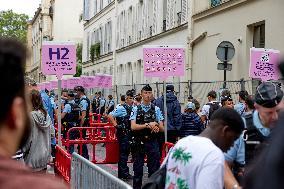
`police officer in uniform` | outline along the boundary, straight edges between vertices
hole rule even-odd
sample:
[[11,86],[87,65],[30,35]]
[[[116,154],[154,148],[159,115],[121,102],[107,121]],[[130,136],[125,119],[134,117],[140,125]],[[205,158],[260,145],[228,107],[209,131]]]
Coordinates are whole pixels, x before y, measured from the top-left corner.
[[151,103],[152,89],[148,84],[142,88],[141,92],[143,100],[141,104],[133,108],[130,119],[131,120],[132,138],[132,149],[134,162],[133,165],[134,174],[133,183],[133,189],[140,189],[142,185],[143,170],[145,154],[147,155],[148,176],[150,177],[153,173],[159,169],[160,163],[160,156],[158,138],[158,133],[164,131],[163,122],[163,117],[161,111],[158,107]]
[[[73,92],[71,91],[69,91],[67,97],[67,101],[64,106],[63,110],[61,114],[62,120],[63,126],[64,124],[64,128],[63,135],[65,139],[67,137],[67,133],[70,128],[79,126],[80,118],[80,114],[81,110],[79,106],[75,103],[74,96],[75,96]],[[73,140],[79,137],[79,135],[78,131],[73,131],[71,132],[70,133],[70,139]],[[69,146],[69,152],[71,155],[74,151],[74,144]],[[78,149],[79,151],[79,147],[78,145]]]
[[[283,109],[283,106],[281,102],[283,97],[283,92],[277,84],[270,82],[264,82],[257,87],[255,98],[255,106],[256,110],[251,114],[244,116],[245,122],[246,130],[243,135],[239,139],[235,141],[234,146],[225,154],[225,158],[227,165],[233,169],[236,178],[240,180],[244,174],[245,169],[245,165],[254,163],[254,159],[266,145],[268,145],[270,133],[273,127],[273,125],[278,119],[278,114],[281,109]],[[225,177],[225,185],[229,185],[229,184],[234,182],[235,179],[232,174],[228,172],[231,169],[226,169],[228,177]],[[228,188],[232,188],[231,186]]]
[[131,137],[130,132],[131,130],[130,121],[129,119],[132,111],[133,99],[133,94],[131,90],[127,91],[126,96],[124,95],[121,96],[121,104],[117,105],[115,109],[109,115],[111,122],[117,129],[117,138],[118,138],[120,153],[119,151],[118,173],[118,178],[125,180],[129,179],[133,179],[129,172],[129,168],[127,165],[128,158],[130,151],[130,141]]
[[[79,99],[79,105],[81,109],[81,115],[80,122],[79,126],[82,127],[89,127],[89,122],[90,104],[90,100],[86,97],[85,93],[85,89],[81,86],[77,86],[76,89],[76,95]],[[83,148],[82,151],[83,154],[82,155],[84,158],[89,159],[87,144],[83,144],[82,147]],[[86,136],[86,130],[83,130],[83,138],[87,137]]]

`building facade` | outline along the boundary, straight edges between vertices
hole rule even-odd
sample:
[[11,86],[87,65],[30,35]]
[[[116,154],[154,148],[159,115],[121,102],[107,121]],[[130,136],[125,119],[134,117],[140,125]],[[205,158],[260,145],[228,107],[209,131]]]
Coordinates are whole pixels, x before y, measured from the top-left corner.
[[284,53],[284,39],[281,37],[284,33],[284,23],[279,21],[284,15],[280,8],[284,6],[284,1],[280,0],[259,0],[261,1],[250,0],[194,0],[194,11],[191,19],[193,23],[192,34],[192,38],[196,39],[201,36],[203,36],[193,45],[192,70],[193,77],[191,78],[196,81],[201,81],[205,80],[204,75],[206,67],[206,75],[211,80],[219,81],[223,80],[223,72],[217,70],[217,64],[221,62],[216,58],[216,50],[218,45],[223,41],[229,41],[235,46],[235,55],[231,61],[232,67],[232,71],[227,73],[227,80],[239,80],[240,78],[249,79],[250,47],[274,49]]
[[48,38],[48,36],[51,36],[52,30],[51,32],[52,21],[50,16],[49,15],[50,0],[42,0],[42,2],[36,12],[32,20],[28,22],[28,30],[27,41],[28,49],[30,49],[30,55],[31,57],[26,68],[26,74],[36,81],[41,82],[45,80],[46,78],[41,72],[41,48],[43,40]]
[[[143,73],[143,45],[182,45],[187,48],[188,24],[188,0],[124,0],[112,1],[84,0],[84,13],[86,22],[84,26],[83,55],[83,75],[93,75],[97,73],[105,73],[113,75],[113,83],[116,85],[130,85],[139,84],[147,82],[155,82],[159,79],[144,78]],[[189,78],[185,77],[179,78],[169,78],[169,81],[185,81]],[[92,46],[96,52],[98,45],[100,47],[98,56],[92,57]]]
[[83,22],[82,18],[83,8],[83,2],[76,0],[42,0],[40,5],[35,14],[33,18],[28,24],[28,36],[27,34],[28,42],[28,48],[30,49],[31,57],[27,64],[26,74],[38,82],[49,81],[57,78],[54,76],[44,76],[41,72],[41,50],[43,41],[56,41],[60,42],[69,41],[75,42],[77,44],[81,44],[83,36]]

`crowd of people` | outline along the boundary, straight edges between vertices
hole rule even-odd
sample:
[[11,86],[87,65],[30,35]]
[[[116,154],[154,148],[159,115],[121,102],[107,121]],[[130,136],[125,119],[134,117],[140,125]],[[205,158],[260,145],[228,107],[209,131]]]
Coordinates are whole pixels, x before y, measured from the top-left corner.
[[[89,116],[91,111],[104,117],[108,117],[110,121],[115,128],[119,145],[118,178],[125,180],[133,180],[133,189],[148,188],[181,188],[185,189],[189,188],[236,189],[241,188],[254,189],[271,188],[275,189],[282,188],[283,163],[282,159],[283,145],[283,129],[282,124],[284,120],[283,107],[283,92],[277,83],[269,82],[263,82],[256,88],[256,92],[252,95],[244,90],[238,92],[239,98],[235,105],[230,90],[223,90],[219,97],[215,91],[211,91],[207,94],[208,102],[201,106],[197,99],[189,97],[183,111],[175,93],[173,85],[166,85],[166,97],[162,96],[154,100],[152,89],[150,85],[145,85],[141,91],[129,90],[124,95],[120,96],[120,103],[116,105],[112,95],[105,99],[102,92],[97,92],[91,102],[87,96],[85,89],[80,85],[71,90],[63,90],[61,94],[56,95],[53,91],[41,90],[37,89],[36,83],[24,77],[24,70],[27,53],[25,47],[16,41],[9,39],[0,39],[0,78],[6,81],[1,84],[4,92],[0,94],[2,101],[0,116],[0,188],[66,188],[65,184],[45,173],[49,164],[53,161],[56,143],[55,125],[58,114],[62,114],[63,138],[77,139],[80,134],[76,131],[71,131],[67,137],[68,130],[73,127],[89,127]],[[165,129],[167,129],[167,141],[176,144],[168,153],[161,167],[160,161]],[[145,156],[147,161],[149,181],[143,186],[143,171]],[[130,153],[133,160],[133,167],[134,175],[132,175],[127,164]],[[88,148],[85,143],[82,147],[82,156],[89,160]],[[61,95],[62,112],[58,112],[58,95]],[[165,168],[164,177],[157,177],[161,168]],[[167,112],[167,121],[165,122],[164,100],[166,100]],[[75,152],[74,145],[70,145],[68,153]],[[160,182],[159,187],[154,187],[155,183]],[[83,139],[88,135],[83,131]]]

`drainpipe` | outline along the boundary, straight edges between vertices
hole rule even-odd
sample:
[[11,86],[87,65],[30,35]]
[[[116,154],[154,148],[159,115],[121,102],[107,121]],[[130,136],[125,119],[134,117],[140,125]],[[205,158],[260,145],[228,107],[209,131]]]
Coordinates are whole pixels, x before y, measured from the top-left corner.
[[190,70],[189,73],[190,73],[190,77],[187,78],[187,80],[192,80],[192,76],[193,68],[192,70],[193,64],[193,47],[190,45],[193,38],[193,28],[194,26],[192,16],[193,16],[194,6],[194,1],[196,0],[189,0],[189,4],[188,13],[189,17],[188,24],[188,36],[187,40],[188,54],[188,66],[186,70]]
[[[115,0],[115,14],[113,26],[113,33],[115,37],[114,36],[113,51],[113,86],[115,85],[117,86],[116,77],[117,73],[116,60],[116,40],[117,34],[116,36],[117,30],[116,32],[117,28],[117,16],[118,8],[117,10],[118,4],[118,0]],[[116,96],[116,97],[118,101],[118,96]],[[118,94],[117,91],[116,92],[115,94]],[[117,90],[117,88],[116,86],[116,90]]]

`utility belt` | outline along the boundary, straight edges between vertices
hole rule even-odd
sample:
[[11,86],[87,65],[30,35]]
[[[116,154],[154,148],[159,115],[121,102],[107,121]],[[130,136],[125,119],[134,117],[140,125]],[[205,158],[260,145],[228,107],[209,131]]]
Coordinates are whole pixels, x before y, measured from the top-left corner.
[[130,141],[131,149],[132,147],[133,152],[139,152],[144,153],[145,151],[145,145],[143,145],[147,142],[153,141],[157,140],[157,136],[159,135],[153,135],[153,134],[148,136],[148,135],[143,136],[141,135],[133,134]]
[[117,132],[119,133],[123,133],[121,134],[127,135],[131,133],[131,129],[129,128],[130,127],[125,124],[120,124],[118,125],[117,126]]

